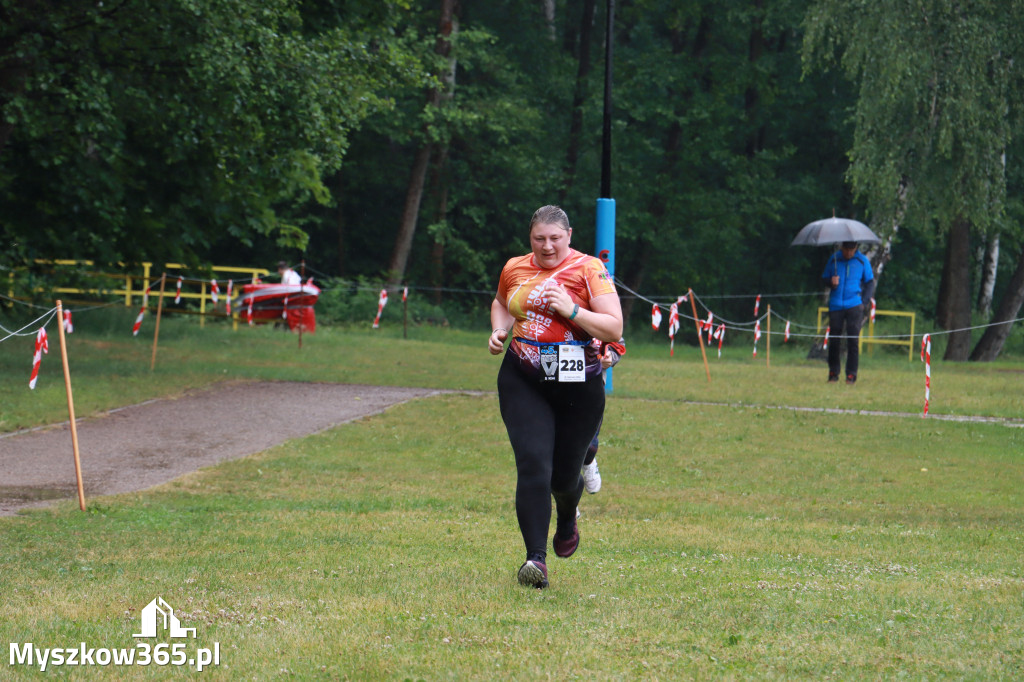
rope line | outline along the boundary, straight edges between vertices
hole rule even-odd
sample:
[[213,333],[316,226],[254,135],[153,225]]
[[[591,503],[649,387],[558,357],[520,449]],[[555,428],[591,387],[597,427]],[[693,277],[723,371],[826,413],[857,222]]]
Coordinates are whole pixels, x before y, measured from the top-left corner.
[[[56,313],[56,307],[50,309],[41,316],[16,331],[11,331],[0,325],[0,329],[8,335],[0,339],[0,343],[4,342],[13,337],[21,337],[32,336],[37,333],[37,326],[46,327],[52,320]],[[33,330],[25,333],[25,330],[31,328]],[[39,323],[45,319],[45,322]]]
[[[943,330],[935,332],[924,332],[933,336],[946,335],[964,331],[970,331],[1003,325],[1011,325],[1017,322],[1024,321],[1024,317],[1010,320],[950,330]],[[726,330],[739,331],[752,333],[752,328],[758,321],[762,321],[767,317],[767,312],[749,323],[738,323],[716,316],[717,319],[726,325]],[[666,306],[631,289],[615,276],[615,285],[630,293],[638,299],[657,306],[663,310],[668,310]],[[911,340],[925,333],[912,335],[908,334],[874,335],[870,339],[907,339]],[[792,321],[772,310],[772,316],[799,328],[811,329],[811,325],[803,325]],[[696,293],[691,291],[695,301],[707,312],[714,313],[701,299]],[[790,337],[797,337],[816,338],[821,337],[822,333],[806,334],[790,332]],[[680,310],[678,310],[679,317],[694,321],[701,321]],[[859,338],[859,336],[842,335],[830,336],[831,339]],[[784,335],[785,332],[772,331],[769,335],[776,336]],[[767,335],[770,333],[762,329],[762,334]],[[762,300],[768,295],[762,294]],[[747,296],[752,299],[756,296]]]
[[[405,288],[412,292],[462,293],[476,295],[493,295],[493,291],[487,290],[446,287],[431,287],[411,285],[392,287],[360,284],[354,281],[337,279],[307,264],[305,270],[325,279],[329,286],[320,287],[321,293],[342,290],[376,292],[382,289],[398,292]],[[699,296],[696,292],[692,292],[695,302],[704,312],[713,314],[718,324],[724,324],[727,331],[753,333],[758,322],[763,322],[768,316],[767,312],[749,322],[730,320],[715,313],[705,302],[714,299],[756,299],[757,294],[723,294]],[[617,277],[613,277],[616,286],[633,297],[667,312],[671,304],[662,302],[633,290]],[[822,336],[815,326],[803,324],[790,319],[773,310],[770,315],[798,329],[816,329],[815,333],[790,332],[789,337],[808,338],[818,338]],[[948,330],[929,332],[932,336],[941,336],[966,331],[971,331],[1024,321],[1024,317],[1011,320]],[[759,294],[763,298],[786,298],[819,296],[821,293],[795,292],[785,292],[776,294]],[[85,307],[67,308],[69,312],[80,313],[120,305],[119,300]],[[56,310],[40,305],[26,302],[0,294],[0,299],[30,308],[51,311]],[[905,334],[874,335],[872,339],[912,340],[925,334]],[[695,318],[680,305],[677,313],[680,319],[702,323],[704,318]],[[209,284],[209,279],[183,278],[181,282],[191,284]],[[0,326],[8,335],[5,339],[18,334]],[[857,338],[838,334],[832,339]],[[772,331],[771,336],[784,336],[784,332]],[[168,277],[169,282],[177,283],[177,277]],[[154,282],[160,280],[159,275],[149,278]],[[668,299],[675,303],[680,297]],[[761,334],[770,335],[765,329]]]

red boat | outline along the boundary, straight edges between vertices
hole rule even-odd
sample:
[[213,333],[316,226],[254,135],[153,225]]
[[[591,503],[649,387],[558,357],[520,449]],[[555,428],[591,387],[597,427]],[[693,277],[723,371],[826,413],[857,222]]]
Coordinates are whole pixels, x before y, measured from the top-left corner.
[[253,322],[284,321],[292,331],[300,329],[309,333],[315,332],[315,314],[313,309],[321,290],[310,281],[304,284],[287,285],[276,283],[254,283],[243,285],[239,296],[232,301],[232,306],[241,319]]

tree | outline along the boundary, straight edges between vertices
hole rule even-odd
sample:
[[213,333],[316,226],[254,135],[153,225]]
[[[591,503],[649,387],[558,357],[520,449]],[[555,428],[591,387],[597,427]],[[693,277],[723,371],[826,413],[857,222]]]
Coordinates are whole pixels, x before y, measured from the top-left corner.
[[[814,283],[811,250],[790,250],[789,243],[799,227],[849,201],[843,182],[842,144],[847,126],[823,92],[846,92],[842,80],[823,75],[800,80],[798,26],[804,3],[763,3],[734,0],[725,2],[645,2],[623,8],[619,16],[616,50],[615,196],[617,202],[618,274],[631,289],[677,295],[689,288],[711,294],[783,291],[794,283]],[[715,301],[716,313],[736,320],[749,317],[748,301],[734,307],[729,301]]]
[[980,254],[980,263],[982,275],[977,302],[977,307],[983,319],[990,319],[992,310],[992,306],[998,268],[1000,236],[998,230],[990,235]]
[[997,225],[1005,204],[1006,182],[1001,157],[1012,137],[1011,120],[1020,104],[1010,85],[1020,60],[1013,35],[1021,15],[1021,3],[923,1],[911,4],[890,0],[864,4],[847,0],[817,0],[807,12],[806,64],[832,64],[837,55],[846,73],[859,87],[853,115],[855,130],[849,178],[857,196],[865,201],[875,226],[898,225],[902,220],[918,229],[934,229],[948,241],[937,308],[940,325],[957,330],[952,335],[944,358],[952,360],[968,359],[970,317],[970,233],[975,230],[985,233]]
[[991,361],[998,357],[1012,329],[1011,321],[1017,318],[1024,303],[1024,248],[1022,248],[1007,291],[1002,299],[993,319],[993,324],[987,328],[971,353],[970,360],[979,361]]
[[[435,150],[435,144],[431,137],[433,132],[428,122],[423,140],[416,154],[410,175],[398,234],[388,270],[388,288],[394,288],[404,279],[406,267],[418,221],[423,191],[429,163]],[[427,110],[423,116],[428,120],[434,117],[434,111],[453,98],[455,83],[456,62],[452,56],[452,38],[457,29],[458,0],[441,0],[437,35],[434,52],[443,60],[441,73],[437,74],[438,84],[430,88],[427,98]],[[447,155],[443,150],[444,142],[439,142],[442,147],[442,157]]]
[[568,132],[564,173],[564,179],[558,193],[557,202],[563,205],[575,180],[583,130],[584,107],[588,93],[588,82],[592,66],[591,62],[592,32],[594,25],[596,0],[584,0],[580,16],[578,33],[570,32],[574,36],[578,36],[578,44],[571,43],[566,46],[577,51],[577,70],[573,98],[571,104],[571,121]]
[[[0,0],[0,229],[8,243],[21,245],[3,258],[36,256],[93,258],[104,261],[204,257],[212,245],[225,238],[243,245],[264,234],[284,245],[303,245],[306,235],[294,206],[329,198],[321,179],[340,166],[352,129],[369,114],[390,105],[385,94],[401,78],[416,78],[418,68],[390,34],[404,3],[268,0],[224,3],[213,0],[123,0],[105,4],[80,0]],[[354,7],[366,9],[365,21],[354,15]]]

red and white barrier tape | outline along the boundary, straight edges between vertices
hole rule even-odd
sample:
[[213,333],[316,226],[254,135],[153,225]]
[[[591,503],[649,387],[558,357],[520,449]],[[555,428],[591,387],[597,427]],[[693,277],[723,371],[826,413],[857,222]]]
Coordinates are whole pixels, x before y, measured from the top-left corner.
[[754,312],[754,317],[757,318],[759,313],[759,307],[761,300],[761,296],[762,295],[758,294],[755,301]]
[[678,303],[674,303],[670,306],[670,310],[668,326],[668,332],[670,339],[670,357],[674,356],[674,336],[680,327],[678,312]]
[[226,298],[225,311],[227,315],[231,315],[231,302],[233,291],[233,280],[229,279],[227,286],[226,293]]
[[72,312],[69,310],[64,310],[64,319],[63,321],[65,332],[69,334],[73,333],[74,329],[72,321]]
[[823,350],[827,350],[828,349],[828,345],[830,330],[827,326],[823,342]]
[[217,282],[215,279],[211,279],[211,290],[210,294],[212,302],[215,304],[219,301],[219,287]]
[[175,304],[179,304],[181,299],[181,292],[183,281],[183,277],[180,275],[176,284],[176,295],[174,301]]
[[784,342],[784,343],[789,341],[790,337],[790,322],[791,321],[787,320],[785,329]]
[[921,359],[925,362],[925,399],[922,417],[926,417],[929,411],[930,397],[930,371],[931,349],[931,334],[925,334],[922,339]]
[[382,312],[387,302],[388,295],[386,289],[382,289],[379,296],[378,309],[372,328],[376,329],[379,328],[379,323]]
[[876,319],[876,300],[872,297],[870,300],[870,323],[874,323]]
[[662,319],[662,314],[659,306],[656,302],[652,307],[652,328],[655,332],[660,328],[660,324]]
[[42,353],[48,353],[48,342],[45,327],[41,327],[37,333],[35,344],[35,349],[33,359],[33,363],[29,385],[30,389],[34,389],[37,382],[41,361]]
[[726,329],[725,323],[722,323],[714,333],[714,338],[718,340],[718,346],[717,350],[719,359],[721,356],[721,351]]
[[137,336],[140,330],[146,308],[144,304],[140,309],[136,319],[133,325],[132,332],[133,336]]
[[761,337],[761,333],[760,320],[755,321],[754,336],[753,357],[757,357],[757,343]]

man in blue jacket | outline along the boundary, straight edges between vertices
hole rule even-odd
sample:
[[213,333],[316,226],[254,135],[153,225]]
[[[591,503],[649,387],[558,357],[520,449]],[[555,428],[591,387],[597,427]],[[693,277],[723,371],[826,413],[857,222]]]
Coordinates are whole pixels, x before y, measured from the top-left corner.
[[846,373],[846,384],[856,383],[859,361],[859,334],[863,318],[864,291],[869,299],[874,283],[874,277],[869,260],[859,252],[857,242],[842,242],[840,254],[833,255],[821,276],[831,291],[829,301],[829,337],[832,342],[828,349],[829,383],[839,380],[841,341],[845,336],[847,348]]

